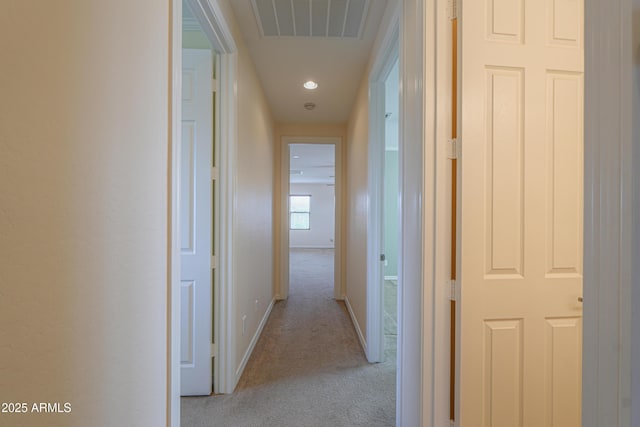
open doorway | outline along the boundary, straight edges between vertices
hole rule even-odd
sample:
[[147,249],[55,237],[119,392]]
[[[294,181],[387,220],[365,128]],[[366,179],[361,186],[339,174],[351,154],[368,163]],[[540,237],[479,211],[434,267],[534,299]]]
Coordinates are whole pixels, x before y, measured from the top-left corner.
[[400,144],[401,103],[399,58],[397,32],[391,34],[388,46],[381,54],[372,72],[369,86],[370,90],[368,170],[369,201],[370,205],[367,229],[367,359],[371,362],[384,362],[388,359],[395,362],[398,345],[398,329],[400,310],[399,296],[402,285],[400,278],[401,254],[400,211],[401,142]]
[[333,297],[334,284],[335,236],[335,144],[289,144],[290,171],[289,176],[289,268],[290,292],[304,292],[305,288],[312,286],[321,293],[311,293],[315,295],[324,294],[329,298]]
[[216,53],[187,2],[183,4],[182,71],[182,104],[179,189],[180,261],[180,364],[181,370],[180,395],[209,395],[214,389],[214,354],[210,349],[215,345],[213,297],[217,274],[215,260],[217,252],[218,181],[211,171],[216,167],[215,102],[213,83],[216,77],[215,64]]
[[[175,29],[172,50],[172,97],[171,190],[170,198],[171,232],[171,299],[170,356],[171,375],[170,386],[172,424],[178,425],[180,416],[180,395],[194,395],[232,392],[236,382],[234,376],[235,340],[229,331],[235,326],[228,314],[234,302],[231,288],[233,268],[231,232],[233,228],[233,205],[230,201],[235,164],[236,114],[236,98],[234,88],[237,70],[236,45],[217,4],[201,0],[185,0],[174,3]],[[200,273],[197,279],[190,278],[191,260],[185,259],[190,255],[195,255],[194,265]],[[182,386],[190,381],[185,369],[193,369],[192,379],[198,384],[189,391]],[[197,118],[192,118],[188,109],[194,109]],[[190,56],[198,59],[192,63]]]
[[382,205],[383,277],[382,295],[384,347],[383,360],[396,360],[397,347],[398,303],[398,276],[399,242],[400,238],[399,227],[399,68],[397,58],[384,83],[385,113],[384,153],[382,173],[383,179]]
[[322,276],[329,276],[331,287],[331,297],[340,300],[344,298],[341,283],[341,193],[341,138],[325,137],[282,137],[281,177],[286,178],[281,181],[281,229],[280,264],[281,278],[276,290],[278,300],[288,300],[293,274],[306,274],[301,270],[291,271],[291,266],[301,267],[306,263],[314,268],[321,263],[322,267]]

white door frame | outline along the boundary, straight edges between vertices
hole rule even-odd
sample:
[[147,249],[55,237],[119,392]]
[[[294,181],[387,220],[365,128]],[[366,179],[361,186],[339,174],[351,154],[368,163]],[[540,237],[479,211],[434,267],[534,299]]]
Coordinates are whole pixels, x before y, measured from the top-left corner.
[[206,0],[173,0],[170,23],[172,40],[170,56],[171,83],[170,106],[171,121],[169,163],[170,185],[168,199],[170,239],[168,250],[169,257],[167,363],[169,373],[167,391],[167,413],[168,423],[173,426],[180,426],[180,273],[179,192],[181,123],[182,81],[182,11],[183,1],[188,3],[220,59],[219,124],[218,128],[220,161],[219,230],[219,286],[216,290],[214,314],[219,350],[215,369],[217,391],[230,394],[235,387],[235,372],[234,368],[235,354],[234,323],[233,317],[234,297],[232,282],[234,270],[233,241],[235,235],[234,210],[236,162],[237,116],[236,84],[237,72],[237,50],[236,45],[222,12],[217,3]]
[[402,240],[399,246],[398,293],[400,303],[398,323],[398,354],[396,426],[430,426],[436,421],[434,415],[434,403],[437,395],[442,395],[442,390],[436,382],[436,322],[435,277],[436,259],[434,230],[436,222],[436,94],[436,40],[437,0],[403,0],[400,18],[400,30],[399,69],[401,86],[399,158],[401,211],[399,225]]
[[[385,116],[385,81],[394,64],[399,58],[399,40],[400,8],[396,7],[389,26],[374,61],[369,77],[369,130],[368,153],[368,190],[369,204],[367,226],[367,294],[366,356],[370,363],[382,362],[384,358],[383,272],[383,265],[379,256],[384,253],[383,201],[384,177],[385,124],[381,118]],[[400,93],[400,104],[402,104],[402,97]],[[402,260],[398,259],[399,266]]]
[[342,137],[300,137],[282,136],[281,141],[281,167],[280,174],[281,178],[280,223],[280,282],[276,284],[276,300],[287,300],[289,293],[289,196],[290,172],[290,144],[334,144],[335,148],[335,199],[334,214],[335,218],[334,227],[334,299],[343,301],[345,293],[342,282],[342,267],[341,263],[343,247],[342,230],[342,196],[343,180],[342,171],[343,167],[342,150]]

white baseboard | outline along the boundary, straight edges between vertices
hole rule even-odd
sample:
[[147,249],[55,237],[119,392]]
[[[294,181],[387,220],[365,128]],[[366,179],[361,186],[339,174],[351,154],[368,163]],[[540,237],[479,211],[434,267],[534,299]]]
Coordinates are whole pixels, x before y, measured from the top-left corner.
[[295,245],[290,246],[290,249],[335,249],[335,246],[333,245]]
[[235,382],[237,384],[242,374],[251,355],[260,336],[269,317],[276,300],[275,301],[275,297],[270,303],[250,343],[243,357],[239,367],[236,371],[236,375]]
[[396,281],[398,280],[398,276],[397,275],[395,276],[384,276],[384,280],[396,280]]
[[359,324],[350,304],[349,300],[347,296],[344,297],[345,304],[352,320],[355,329],[359,339],[361,345],[366,355],[367,353],[367,347],[366,340],[362,332]]

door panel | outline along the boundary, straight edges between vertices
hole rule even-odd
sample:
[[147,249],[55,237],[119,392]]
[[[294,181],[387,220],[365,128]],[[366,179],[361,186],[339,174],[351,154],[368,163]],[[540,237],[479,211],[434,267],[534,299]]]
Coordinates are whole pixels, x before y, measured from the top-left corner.
[[485,425],[522,426],[523,372],[523,334],[522,319],[485,320],[484,335],[484,345],[485,349],[483,370],[484,386],[485,386],[483,408],[485,416]]
[[196,176],[195,171],[195,156],[196,152],[195,129],[196,123],[192,120],[182,120],[182,127],[181,152],[181,166],[180,195],[180,208],[181,220],[180,222],[181,254],[195,254],[196,207],[195,191],[196,185],[195,180]]
[[191,367],[194,365],[195,343],[194,327],[195,321],[195,306],[194,302],[195,286],[195,281],[183,280],[181,283],[181,357],[181,366],[186,367]]
[[578,298],[582,296],[583,110],[583,57],[582,0],[550,0],[525,2],[521,0],[481,0],[464,2],[462,21],[462,136],[461,207],[460,422],[461,427],[499,427],[580,426],[582,308]]
[[546,426],[580,426],[581,396],[580,389],[576,389],[573,384],[581,384],[581,364],[575,361],[581,359],[582,345],[582,319],[578,317],[572,318],[546,318],[545,345],[545,391],[547,410]]
[[213,289],[211,264],[213,223],[211,162],[213,147],[213,131],[212,64],[211,51],[183,49],[183,82],[180,190],[179,194],[181,243],[181,395],[209,395],[212,391],[212,366],[211,353],[212,331],[212,293]]

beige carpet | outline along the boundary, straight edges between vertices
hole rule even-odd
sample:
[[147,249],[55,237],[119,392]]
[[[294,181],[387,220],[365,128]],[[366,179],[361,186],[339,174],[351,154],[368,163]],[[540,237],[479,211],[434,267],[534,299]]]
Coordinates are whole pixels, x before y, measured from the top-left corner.
[[[288,300],[276,303],[267,324],[235,392],[230,395],[182,398],[181,425],[186,426],[254,427],[263,426],[293,427],[354,426],[393,426],[395,422],[395,347],[389,344],[385,363],[371,364],[367,362],[344,304],[333,299],[333,250],[291,250],[291,262],[290,295]],[[395,338],[390,330],[389,339]]]

